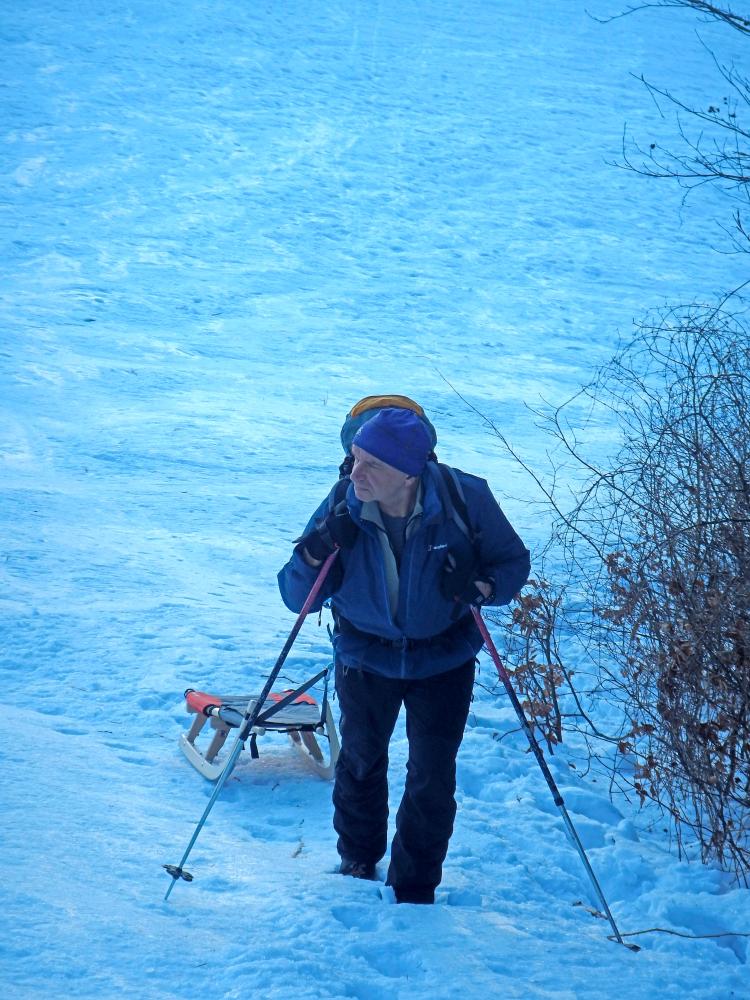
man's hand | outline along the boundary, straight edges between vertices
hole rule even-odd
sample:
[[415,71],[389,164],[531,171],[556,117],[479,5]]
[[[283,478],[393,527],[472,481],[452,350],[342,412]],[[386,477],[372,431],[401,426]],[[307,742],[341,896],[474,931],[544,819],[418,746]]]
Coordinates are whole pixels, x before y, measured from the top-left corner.
[[305,559],[311,566],[317,567],[337,548],[352,548],[357,538],[359,529],[352,519],[343,500],[327,515],[325,519],[319,522],[314,530],[300,540],[300,548]]
[[491,597],[494,589],[492,581],[483,578],[481,571],[473,557],[449,554],[446,558],[440,583],[441,594],[446,597],[462,604],[480,606]]

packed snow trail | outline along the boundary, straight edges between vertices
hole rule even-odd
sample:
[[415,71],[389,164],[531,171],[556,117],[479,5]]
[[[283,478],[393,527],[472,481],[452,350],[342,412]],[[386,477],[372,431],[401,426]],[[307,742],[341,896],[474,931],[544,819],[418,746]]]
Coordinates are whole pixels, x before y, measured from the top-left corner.
[[[0,12],[3,282],[0,286],[1,666],[4,698],[1,982],[8,997],[155,998],[294,996],[311,1000],[478,997],[723,1000],[746,993],[747,939],[649,936],[636,956],[606,940],[607,926],[575,903],[596,904],[509,705],[489,689],[492,665],[483,663],[473,712],[459,759],[459,814],[437,903],[433,908],[387,906],[370,886],[337,877],[329,785],[313,778],[283,739],[262,741],[260,761],[242,759],[210,817],[190,864],[197,879],[161,904],[169,880],[160,866],[178,856],[212,792],[178,753],[187,686],[248,691],[263,681],[292,625],[274,581],[301,527],[336,475],[340,420],[355,400],[374,391],[403,392],[422,402],[438,428],[440,459],[487,477],[521,536],[538,551],[548,528],[524,502],[529,485],[470,406],[497,423],[533,467],[547,447],[526,406],[571,395],[649,306],[710,296],[742,281],[741,261],[709,250],[723,207],[707,190],[682,211],[679,192],[616,169],[624,122],[643,141],[674,139],[675,123],[656,108],[632,74],[642,74],[696,101],[724,86],[687,17],[666,10],[600,25],[576,2],[356,3],[132,2],[33,0]],[[675,861],[659,824],[568,765],[574,742],[549,763],[622,931],[665,925],[694,935],[750,929],[748,896],[715,870]],[[284,680],[297,681],[329,662],[326,625],[309,620],[284,668]],[[399,798],[406,742],[399,727],[392,754],[393,805]],[[708,43],[736,44],[705,26]]]

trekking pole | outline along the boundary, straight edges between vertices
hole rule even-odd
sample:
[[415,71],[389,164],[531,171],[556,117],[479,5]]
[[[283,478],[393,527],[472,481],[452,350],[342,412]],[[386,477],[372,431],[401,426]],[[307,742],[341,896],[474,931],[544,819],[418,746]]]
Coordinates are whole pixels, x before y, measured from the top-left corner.
[[563,799],[546,762],[541,749],[511,683],[510,677],[502,662],[479,609],[472,606],[472,613],[482,635],[484,643],[495,665],[498,674],[505,688],[542,772],[565,824],[568,834],[580,857],[603,908],[617,942],[633,950],[640,950],[635,946],[626,943],[621,936],[601,888],[565,806]]
[[310,609],[321,588],[338,553],[336,548],[324,562],[283,648],[259,696],[250,700],[244,714],[233,748],[217,781],[215,788],[178,865],[162,865],[173,879],[163,899],[166,903],[178,879],[190,882],[194,877],[184,870],[184,866],[216,800],[232,770],[235,762],[250,735],[265,702]]

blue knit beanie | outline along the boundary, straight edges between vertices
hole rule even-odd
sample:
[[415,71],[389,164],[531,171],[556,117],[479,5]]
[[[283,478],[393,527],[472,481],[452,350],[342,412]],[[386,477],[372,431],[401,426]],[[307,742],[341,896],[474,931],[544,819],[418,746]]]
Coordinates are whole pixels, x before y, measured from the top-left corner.
[[409,409],[392,407],[383,409],[361,426],[353,440],[353,444],[389,465],[410,476],[419,476],[423,471],[432,448],[430,436],[423,422],[417,414]]

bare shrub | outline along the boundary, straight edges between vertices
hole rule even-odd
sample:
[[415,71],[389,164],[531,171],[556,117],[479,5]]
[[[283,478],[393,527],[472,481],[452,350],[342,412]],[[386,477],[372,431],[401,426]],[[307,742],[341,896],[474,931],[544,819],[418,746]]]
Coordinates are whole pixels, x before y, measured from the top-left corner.
[[[641,326],[633,343],[619,353],[577,397],[557,409],[536,413],[554,441],[554,466],[545,482],[535,474],[555,521],[554,540],[562,569],[557,587],[537,581],[505,623],[505,652],[537,726],[551,747],[563,738],[564,703],[574,698],[574,714],[590,736],[614,746],[609,765],[613,780],[633,788],[642,801],[657,801],[673,819],[680,849],[697,842],[703,860],[715,859],[746,881],[750,872],[750,432],[750,338],[741,315],[692,307],[668,312]],[[596,668],[595,692],[621,711],[620,731],[604,735],[582,709],[577,682],[565,665],[573,646],[562,649],[561,636],[572,631]],[[611,459],[603,461],[586,444],[589,430],[610,422],[620,437]]]

